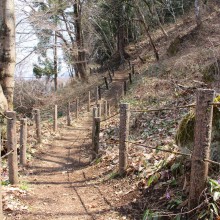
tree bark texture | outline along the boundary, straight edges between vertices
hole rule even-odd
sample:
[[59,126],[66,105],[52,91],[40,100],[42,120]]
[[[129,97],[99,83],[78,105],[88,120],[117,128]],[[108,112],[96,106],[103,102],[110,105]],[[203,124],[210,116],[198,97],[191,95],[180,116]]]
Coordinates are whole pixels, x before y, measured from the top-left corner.
[[13,109],[13,101],[14,83],[15,61],[16,63],[15,41],[15,25],[14,4],[14,0],[1,0],[0,3],[0,84],[3,90],[3,92],[7,100],[8,104],[8,109],[11,110]]
[[75,0],[74,6],[74,10],[75,28],[75,33],[76,41],[78,52],[77,59],[78,59],[76,64],[78,72],[83,80],[87,80],[87,76],[86,67],[87,69],[86,60],[86,55],[84,47],[84,43],[82,31],[82,20],[81,16],[82,14],[82,10],[80,0]]
[[124,4],[123,2],[119,0],[116,4],[118,4],[117,8],[118,10],[118,15],[117,13],[118,21],[118,40],[117,44],[118,50],[120,57],[121,63],[124,63],[125,59],[125,32],[124,27],[125,29],[124,24]]
[[58,83],[58,64],[57,49],[57,35],[55,30],[54,39],[54,85],[55,91],[57,91]]

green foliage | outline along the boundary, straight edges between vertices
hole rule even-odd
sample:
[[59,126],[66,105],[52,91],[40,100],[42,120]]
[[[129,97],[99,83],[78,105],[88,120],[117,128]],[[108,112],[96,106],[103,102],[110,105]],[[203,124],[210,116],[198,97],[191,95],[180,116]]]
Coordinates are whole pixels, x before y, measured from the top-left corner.
[[[96,36],[93,54],[95,57],[96,61],[101,63],[109,59],[117,50],[117,46],[118,24],[121,19],[125,22],[123,22],[124,29],[127,32],[126,37],[124,40],[126,44],[127,43],[133,41],[136,37],[138,27],[134,24],[135,23],[131,20],[135,18],[135,11],[132,5],[129,0],[119,1],[115,1],[111,0],[109,1],[99,1],[98,5],[99,11],[95,17],[91,18],[91,22],[98,36]],[[123,7],[123,13],[119,10]]]
[[112,172],[109,176],[108,180],[109,178],[109,180],[114,179],[118,177],[119,177],[119,173],[117,172]]
[[169,201],[167,207],[169,210],[175,209],[183,202],[181,196],[178,196],[174,198]]
[[154,183],[155,183],[159,180],[160,176],[160,175],[161,174],[157,173],[153,175],[148,179],[147,184],[149,187]]
[[154,220],[158,219],[157,215],[159,215],[155,212],[154,212],[149,209],[148,209],[144,212],[143,219],[141,220]]
[[47,58],[43,60],[39,59],[39,66],[38,64],[34,64],[33,71],[34,74],[36,78],[41,78],[43,76],[47,76],[45,77],[49,78],[54,75],[55,71],[54,73],[54,66],[53,61],[52,61],[48,58]]
[[23,190],[27,191],[29,188],[29,187],[27,182],[23,181],[24,182],[21,182],[19,187],[22,191]]
[[217,181],[213,179],[209,179],[208,182],[208,184],[209,198],[210,196],[209,201],[207,205],[207,208],[202,210],[199,214],[198,212],[198,219],[208,219],[212,220],[216,219],[216,216],[219,216],[219,212],[218,203],[220,196],[220,185]]
[[1,183],[2,186],[6,186],[10,185],[10,184],[9,180],[3,180]]

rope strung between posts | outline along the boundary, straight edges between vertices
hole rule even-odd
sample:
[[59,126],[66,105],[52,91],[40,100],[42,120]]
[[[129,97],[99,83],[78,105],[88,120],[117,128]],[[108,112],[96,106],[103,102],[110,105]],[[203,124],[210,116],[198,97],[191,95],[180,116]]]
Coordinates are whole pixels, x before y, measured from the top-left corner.
[[133,142],[129,141],[126,141],[124,142],[129,143],[137,146],[141,146],[147,148],[156,150],[164,152],[171,153],[178,155],[186,156],[191,157],[191,154],[181,153],[181,152],[169,150],[163,149],[156,147],[146,146],[146,145]]
[[[136,113],[141,112],[150,112],[161,111],[165,111],[174,110],[188,108],[196,107],[196,105],[194,104],[190,104],[188,105],[183,106],[179,106],[172,108],[168,108],[154,109],[138,110],[134,110],[136,109],[132,110],[131,108],[130,112],[138,112]],[[217,103],[210,103],[210,105],[216,106],[220,106],[220,102],[215,102]]]
[[157,109],[153,109],[139,110],[130,110],[130,112],[151,112],[162,111],[177,110],[178,109],[189,108],[197,106],[194,104],[189,104],[191,105],[179,106],[172,108],[167,108]]
[[116,116],[120,115],[120,113],[117,113],[113,115],[106,119],[101,120],[100,122],[104,122],[109,120],[115,117]]
[[[163,149],[156,147],[147,146],[142,144],[129,141],[124,141],[127,143],[129,143],[137,146],[141,146],[147,148],[156,150],[160,151],[174,154],[183,156],[187,156],[191,158],[192,156],[191,154],[187,154],[175,151]],[[218,165],[220,166],[220,163],[209,159],[200,160],[199,158],[200,161],[208,162],[213,164]],[[119,140],[113,140],[110,142],[114,142],[119,143]],[[109,138],[106,142],[111,140],[111,138]]]
[[5,158],[14,152],[14,150],[12,150],[10,151],[0,158],[3,159]]

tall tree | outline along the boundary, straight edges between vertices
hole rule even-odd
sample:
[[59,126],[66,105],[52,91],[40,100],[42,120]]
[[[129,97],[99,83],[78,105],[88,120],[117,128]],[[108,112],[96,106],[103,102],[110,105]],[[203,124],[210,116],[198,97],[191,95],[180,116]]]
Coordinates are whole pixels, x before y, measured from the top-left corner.
[[[2,89],[3,91],[2,96],[5,96],[7,100],[8,104],[8,109],[12,110],[13,108],[13,101],[14,83],[15,61],[16,63],[15,42],[15,21],[14,4],[14,0],[1,0],[0,3],[0,86],[1,86],[0,90]],[[7,108],[7,105],[3,103],[1,107]],[[0,97],[2,103],[2,97]]]
[[76,65],[77,69],[76,70],[79,74],[83,80],[85,80],[87,79],[86,66],[87,66],[86,55],[84,47],[84,42],[82,28],[82,2],[81,4],[80,0],[75,0],[73,7],[74,7],[74,11],[75,27],[75,36],[78,53],[77,58]]

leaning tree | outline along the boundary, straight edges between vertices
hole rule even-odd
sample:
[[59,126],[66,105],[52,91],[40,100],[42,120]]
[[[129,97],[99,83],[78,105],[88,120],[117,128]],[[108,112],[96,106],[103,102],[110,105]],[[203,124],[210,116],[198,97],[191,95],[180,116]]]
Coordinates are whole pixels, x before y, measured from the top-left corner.
[[1,0],[0,3],[0,105],[1,111],[4,111],[8,109],[11,110],[13,109],[13,104],[14,82],[14,77],[16,57],[15,48],[15,25],[14,0]]

